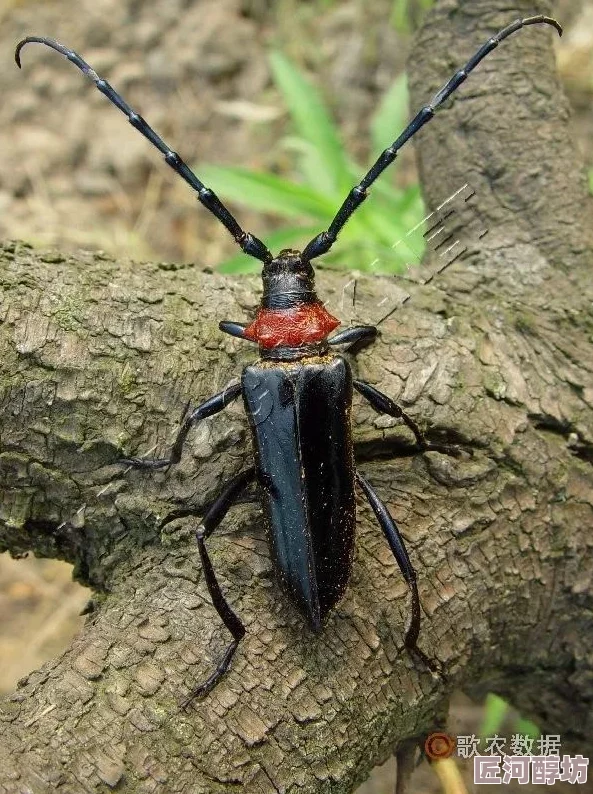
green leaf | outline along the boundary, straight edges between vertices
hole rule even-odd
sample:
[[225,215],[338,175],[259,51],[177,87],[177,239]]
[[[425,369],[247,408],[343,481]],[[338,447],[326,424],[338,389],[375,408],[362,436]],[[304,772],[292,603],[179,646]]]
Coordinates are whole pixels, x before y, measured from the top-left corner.
[[508,703],[497,695],[493,693],[488,693],[486,699],[484,713],[481,725],[479,729],[479,735],[483,738],[489,737],[494,735],[500,730],[506,715],[510,707]]
[[[321,230],[316,226],[286,226],[266,236],[265,243],[274,255],[284,248],[302,244],[315,236]],[[223,273],[256,273],[261,271],[262,265],[244,253],[240,253],[217,266],[217,271]]]
[[521,717],[517,719],[515,726],[516,732],[523,735],[527,735],[535,739],[539,738],[541,734],[541,730],[536,724],[529,720]]
[[369,197],[365,203],[365,207],[370,205],[372,206],[370,195],[375,200],[377,196],[387,203],[392,203],[395,205],[399,205],[403,192],[401,188],[389,183],[388,179],[384,179],[380,177],[372,186],[369,192]]
[[[285,145],[296,153],[297,169],[304,182],[295,184],[283,178],[242,168],[202,167],[200,171],[204,178],[223,198],[294,220],[304,218],[314,219],[318,226],[305,228],[291,225],[277,230],[269,239],[269,247],[275,251],[284,247],[300,246],[328,225],[353,185],[360,181],[365,169],[352,160],[342,146],[334,125],[318,93],[289,60],[279,53],[272,53],[271,64],[274,76],[288,106],[297,134],[286,139]],[[417,264],[425,248],[423,216],[425,211],[418,185],[400,190],[385,179],[379,179],[373,186],[372,196],[347,223],[335,248],[323,258],[324,264],[345,263],[348,267],[381,272],[400,272],[411,264]],[[389,89],[371,123],[371,133],[376,149],[383,150],[398,136],[407,119],[407,90],[405,76],[400,76]],[[223,272],[256,272],[262,266],[240,253],[218,267]]]
[[359,211],[355,214],[346,226],[341,239],[352,240],[356,237],[363,244],[383,250],[382,258],[389,263],[381,268],[386,271],[399,270],[402,264],[418,264],[422,258],[426,245],[424,236],[425,226],[422,222],[424,217],[424,206],[417,188],[413,187],[405,190],[391,189],[391,199],[385,200],[378,190],[373,198],[369,198]]
[[275,175],[252,171],[238,167],[211,166],[201,166],[200,171],[203,179],[214,187],[215,192],[226,199],[263,211],[291,218],[304,216],[324,222],[332,215],[333,203],[323,195],[304,185],[296,184]]
[[375,202],[363,207],[360,213],[360,219],[365,222],[371,234],[384,245],[394,245],[398,240],[406,235],[411,227],[406,223],[397,200],[389,202],[381,201],[377,195]]
[[[398,246],[394,247],[382,245],[370,238],[366,240],[356,239],[344,241],[340,247],[330,255],[330,265],[335,261],[341,262],[343,267],[378,274],[385,274],[402,273],[407,271],[411,263],[415,264],[416,260],[407,247]],[[328,261],[324,256],[324,265]]]
[[330,194],[344,188],[348,181],[348,172],[346,156],[334,123],[328,113],[316,88],[306,80],[296,66],[285,56],[278,52],[274,52],[269,56],[274,79],[283,96],[298,134],[302,138],[310,142],[319,153],[320,170],[317,184]]
[[410,10],[410,0],[393,0],[390,22],[400,34],[406,34],[411,32],[412,27],[417,26],[420,22],[418,10],[422,11],[420,18],[433,6],[433,0],[416,0],[416,5],[415,14],[411,17]]
[[376,151],[376,156],[393,143],[405,127],[409,117],[407,76],[404,72],[395,80],[382,99],[378,109],[372,118],[370,129],[373,146]]
[[408,0],[393,0],[390,21],[397,32],[401,34],[406,34],[410,32],[410,27],[408,13]]
[[216,271],[225,274],[248,274],[261,272],[262,265],[253,258],[242,252],[216,265]]
[[288,150],[296,154],[297,164],[296,168],[304,184],[328,198],[331,196],[337,210],[340,199],[340,191],[335,191],[335,199],[332,185],[325,168],[322,158],[322,153],[314,146],[312,142],[296,136],[286,136],[283,140],[283,146]]
[[425,206],[423,201],[419,184],[415,183],[402,190],[398,206],[398,210],[402,213],[412,212],[417,219],[415,222],[419,221],[427,214]]

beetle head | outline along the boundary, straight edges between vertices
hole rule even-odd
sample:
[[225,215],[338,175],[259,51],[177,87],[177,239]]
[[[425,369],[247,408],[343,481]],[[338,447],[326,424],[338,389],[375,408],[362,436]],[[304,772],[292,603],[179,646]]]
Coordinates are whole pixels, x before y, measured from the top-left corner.
[[262,302],[263,307],[273,309],[292,308],[303,304],[317,302],[314,283],[314,270],[309,261],[304,260],[300,251],[289,249],[283,249],[278,255],[264,264],[262,275],[264,291]]

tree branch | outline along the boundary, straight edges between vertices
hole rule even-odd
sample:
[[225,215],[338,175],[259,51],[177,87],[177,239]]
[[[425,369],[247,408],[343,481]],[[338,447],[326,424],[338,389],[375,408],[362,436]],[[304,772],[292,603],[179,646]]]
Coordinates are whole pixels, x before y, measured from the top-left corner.
[[[359,502],[357,557],[349,590],[322,633],[313,636],[275,583],[256,504],[238,506],[209,546],[224,589],[249,630],[229,674],[207,699],[181,714],[176,704],[211,669],[228,639],[208,599],[188,519],[158,532],[158,520],[177,505],[206,505],[223,481],[249,461],[247,425],[237,405],[194,431],[181,464],[167,473],[122,472],[115,462],[122,453],[165,452],[188,399],[195,404],[238,373],[254,352],[217,332],[218,319],[247,317],[258,299],[255,279],[232,281],[191,268],[123,264],[86,253],[69,259],[6,243],[0,253],[4,301],[0,315],[2,449],[0,454],[2,547],[64,558],[101,593],[84,629],[64,655],[26,678],[0,711],[0,781],[7,792],[160,791],[347,792],[399,744],[434,728],[453,688],[499,690],[551,732],[563,734],[564,747],[587,748],[593,725],[588,705],[593,695],[591,522],[593,505],[593,355],[591,349],[591,203],[570,140],[565,102],[554,73],[550,31],[530,29],[515,36],[487,60],[442,113],[419,136],[423,184],[433,207],[467,181],[478,197],[465,205],[464,223],[484,224],[489,232],[475,249],[385,323],[381,342],[359,356],[359,373],[399,401],[434,435],[458,439],[467,454],[459,460],[435,453],[416,455],[405,431],[389,426],[356,402],[354,429],[363,469],[401,523],[418,576],[424,610],[420,645],[446,667],[447,682],[436,680],[401,648],[408,617],[406,589],[368,508]],[[490,32],[532,8],[495,0],[441,0],[430,15],[411,56],[414,105],[419,106]],[[392,279],[367,279],[361,291],[397,299]],[[326,294],[340,294],[341,277],[319,273]]]

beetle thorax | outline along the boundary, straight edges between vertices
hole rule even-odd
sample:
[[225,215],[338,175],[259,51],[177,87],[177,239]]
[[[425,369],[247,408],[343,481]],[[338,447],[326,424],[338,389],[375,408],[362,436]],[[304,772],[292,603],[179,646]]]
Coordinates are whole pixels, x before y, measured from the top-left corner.
[[307,350],[324,342],[330,332],[340,324],[338,319],[329,314],[316,295],[314,270],[309,261],[303,259],[301,252],[290,249],[283,249],[276,257],[265,263],[262,274],[263,284],[263,294],[257,317],[244,331],[243,337],[258,342],[262,351],[288,347],[297,354],[299,349]]

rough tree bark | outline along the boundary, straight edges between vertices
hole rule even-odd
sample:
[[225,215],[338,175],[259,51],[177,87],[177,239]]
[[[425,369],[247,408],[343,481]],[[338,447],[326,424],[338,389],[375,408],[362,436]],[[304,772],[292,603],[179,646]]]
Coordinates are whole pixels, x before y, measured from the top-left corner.
[[[176,704],[192,685],[210,671],[228,638],[208,599],[192,537],[192,520],[157,531],[158,518],[180,503],[206,504],[222,480],[242,468],[250,454],[241,407],[232,407],[192,435],[182,463],[166,474],[123,473],[114,463],[122,450],[166,449],[186,400],[198,401],[237,374],[253,350],[218,334],[218,319],[247,317],[256,300],[257,280],[226,280],[193,267],[125,264],[97,256],[60,257],[9,244],[2,246],[0,336],[2,378],[1,545],[16,554],[28,549],[74,562],[77,576],[100,591],[84,630],[64,655],[28,676],[1,706],[0,783],[4,792],[154,791],[347,792],[406,738],[421,736],[441,723],[451,689],[497,690],[574,750],[590,751],[593,689],[592,612],[593,437],[591,200],[571,141],[567,105],[555,75],[551,30],[532,28],[516,35],[481,65],[453,102],[418,138],[423,184],[432,207],[467,182],[478,194],[464,209],[461,227],[477,223],[489,233],[433,287],[415,288],[415,298],[383,325],[382,341],[358,357],[358,372],[407,406],[433,436],[455,439],[466,453],[461,459],[415,453],[407,434],[355,404],[355,428],[360,464],[390,506],[409,542],[425,611],[420,644],[446,666],[447,682],[436,680],[401,649],[408,612],[406,589],[368,508],[359,502],[358,548],[350,590],[320,635],[313,636],[274,584],[257,503],[237,506],[210,547],[225,590],[249,629],[230,674],[207,699],[181,714]],[[413,105],[418,107],[486,36],[515,17],[533,14],[532,3],[497,0],[440,0],[429,16],[410,58]],[[360,286],[367,294],[395,295],[392,279],[369,279]],[[340,291],[341,278],[320,272],[323,292]]]

